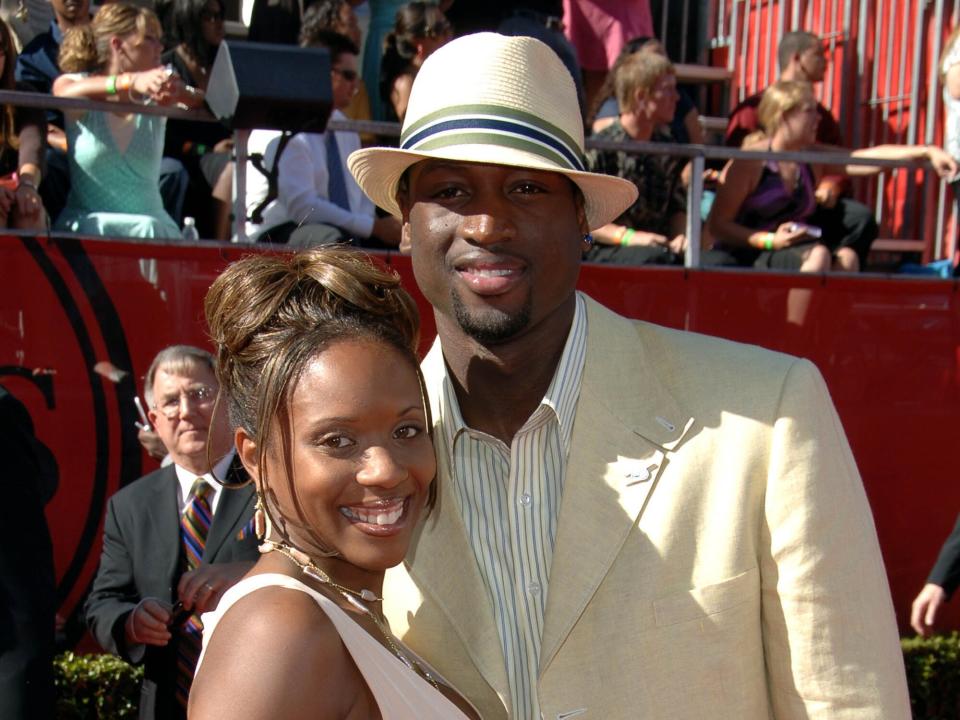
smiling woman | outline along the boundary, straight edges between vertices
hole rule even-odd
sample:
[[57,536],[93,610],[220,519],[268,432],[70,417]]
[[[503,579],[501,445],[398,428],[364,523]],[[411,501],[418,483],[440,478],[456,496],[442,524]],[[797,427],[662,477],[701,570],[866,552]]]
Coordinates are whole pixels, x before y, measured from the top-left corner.
[[303,718],[466,718],[472,709],[428,664],[402,645],[389,631],[380,606],[384,571],[402,562],[417,525],[434,502],[436,463],[430,434],[432,425],[415,352],[419,327],[415,304],[394,276],[354,251],[329,246],[286,257],[251,256],[232,265],[213,283],[204,305],[218,356],[217,374],[235,433],[238,454],[257,488],[257,528],[263,555],[249,575],[226,594],[215,612],[204,615],[204,646],[190,698],[189,718]]

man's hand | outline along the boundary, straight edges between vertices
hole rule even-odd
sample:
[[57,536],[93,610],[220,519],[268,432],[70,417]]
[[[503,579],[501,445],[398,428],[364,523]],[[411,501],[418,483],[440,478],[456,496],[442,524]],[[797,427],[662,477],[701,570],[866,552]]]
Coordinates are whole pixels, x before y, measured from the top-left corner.
[[933,626],[940,608],[946,600],[946,593],[942,587],[933,583],[927,583],[912,603],[911,618],[911,626],[921,636],[926,637],[932,634]]
[[127,646],[142,644],[158,646],[165,646],[172,637],[168,627],[172,619],[170,609],[160,600],[153,598],[145,598],[138,604],[128,616],[124,627]]
[[182,575],[177,590],[178,598],[183,604],[184,608],[198,614],[215,609],[223,593],[245,575],[253,566],[253,561],[242,561],[230,563],[202,564],[197,568]]

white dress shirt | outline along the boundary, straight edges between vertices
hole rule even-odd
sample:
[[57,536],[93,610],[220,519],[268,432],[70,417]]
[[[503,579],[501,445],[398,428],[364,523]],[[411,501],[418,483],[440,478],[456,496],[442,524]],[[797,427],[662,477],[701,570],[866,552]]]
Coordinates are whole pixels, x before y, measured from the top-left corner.
[[[225,478],[235,455],[235,450],[232,450],[214,465],[212,473],[208,473],[202,476],[213,490],[208,496],[208,500],[211,510],[211,517],[215,514],[218,506],[222,488],[219,483],[214,480],[214,476],[221,479]],[[194,483],[198,476],[178,465],[174,465],[178,483],[178,508],[181,515],[184,511]]]
[[[350,209],[345,209],[328,199],[329,172],[327,168],[326,133],[298,133],[289,140],[280,156],[278,179],[278,197],[264,209],[262,225],[247,224],[247,235],[251,238],[265,230],[293,220],[297,225],[324,224],[336,226],[355,238],[368,238],[372,233],[374,221],[374,204],[363,192],[345,165],[348,155],[361,147],[360,136],[355,132],[339,131],[335,133],[340,156]],[[248,141],[248,153],[263,153],[265,167],[272,167],[280,137],[280,132],[269,130],[253,130]],[[246,206],[248,215],[267,196],[268,184],[266,176],[247,162]],[[346,115],[335,109],[330,120],[347,120]]]

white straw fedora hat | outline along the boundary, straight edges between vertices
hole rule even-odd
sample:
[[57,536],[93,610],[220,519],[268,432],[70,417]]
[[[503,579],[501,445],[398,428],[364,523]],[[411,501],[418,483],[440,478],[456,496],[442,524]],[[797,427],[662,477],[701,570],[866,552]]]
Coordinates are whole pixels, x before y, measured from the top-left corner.
[[379,206],[397,217],[401,214],[395,198],[399,179],[408,167],[421,160],[434,158],[515,166],[563,173],[579,186],[584,196],[587,220],[591,230],[614,220],[637,199],[636,185],[624,179],[585,171],[583,129],[574,83],[566,67],[547,45],[531,37],[513,37],[490,33],[478,33],[453,40],[433,53],[422,65],[413,85],[398,148],[367,148],[351,153],[347,165],[362,189]]

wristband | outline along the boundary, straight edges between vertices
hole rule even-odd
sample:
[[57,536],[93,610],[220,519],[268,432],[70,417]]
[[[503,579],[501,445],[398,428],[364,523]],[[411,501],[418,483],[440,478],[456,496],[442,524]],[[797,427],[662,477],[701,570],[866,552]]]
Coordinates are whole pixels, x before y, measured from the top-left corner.
[[116,79],[116,91],[128,91],[132,88],[134,80],[133,74],[129,73],[123,73]]
[[763,246],[765,250],[769,251],[773,250],[773,245],[775,237],[775,233],[769,232],[764,235],[763,240]]
[[630,245],[631,240],[635,234],[635,230],[632,228],[628,228],[623,234],[620,240],[620,246],[626,246]]
[[107,95],[117,95],[117,75],[111,75],[106,78],[106,84],[105,89]]

